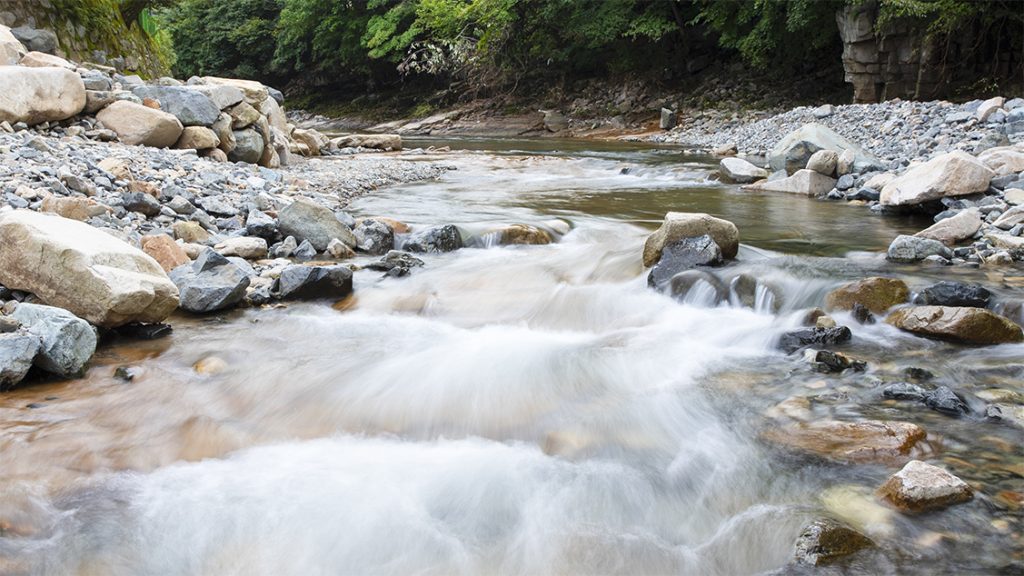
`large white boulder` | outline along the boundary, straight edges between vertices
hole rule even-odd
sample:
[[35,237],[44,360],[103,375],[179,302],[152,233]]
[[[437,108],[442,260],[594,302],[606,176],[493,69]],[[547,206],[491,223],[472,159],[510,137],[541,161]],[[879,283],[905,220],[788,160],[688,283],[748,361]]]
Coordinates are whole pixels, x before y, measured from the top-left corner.
[[973,237],[984,223],[978,208],[971,208],[960,212],[953,216],[939,221],[928,228],[919,232],[915,236],[939,241],[946,245],[950,246]]
[[229,78],[206,76],[201,79],[206,85],[219,86],[230,86],[239,89],[243,94],[246,102],[255,107],[258,107],[260,103],[270,97],[268,87],[257,81]]
[[9,28],[0,24],[0,66],[13,65],[17,64],[23,55],[28,52],[25,46],[14,36]]
[[107,128],[116,132],[123,143],[134,145],[143,145],[155,147],[169,147],[176,144],[183,131],[183,124],[171,114],[128,101],[117,101],[97,113],[97,119]]
[[133,322],[160,322],[178,306],[178,290],[155,260],[141,251],[106,233],[81,222],[25,210],[16,210],[0,214],[0,283],[8,287],[33,293],[46,304],[63,308],[93,324],[105,327],[114,327]]
[[720,164],[719,171],[723,178],[729,181],[742,184],[755,182],[768,177],[768,172],[764,169],[757,166],[746,160],[735,157],[728,157],[721,159]]
[[1019,144],[1015,146],[1006,146],[990,148],[980,153],[977,158],[980,161],[994,172],[996,176],[1006,175],[1014,173],[1024,172],[1024,145]]
[[962,151],[954,151],[939,156],[929,161],[911,168],[884,186],[881,191],[880,200],[881,204],[890,206],[913,205],[946,197],[959,196],[986,191],[995,173],[976,158]]
[[51,67],[63,68],[74,71],[76,67],[75,65],[61,57],[41,52],[33,51],[24,55],[19,62],[21,66],[38,68]]
[[855,154],[851,169],[855,172],[865,172],[872,169],[881,169],[880,161],[862,148],[822,124],[810,123],[785,136],[772,150],[769,155],[769,164],[772,171],[784,169],[790,174],[806,167],[809,160],[814,153],[820,150],[830,150],[840,154],[850,149]]
[[742,187],[746,190],[793,193],[810,196],[823,196],[833,189],[837,181],[835,179],[810,169],[802,169],[797,171],[791,176],[777,180],[768,180]]
[[739,243],[739,233],[737,227],[731,222],[703,213],[668,212],[661,227],[647,238],[643,251],[643,263],[645,267],[650,267],[658,262],[666,245],[687,238],[709,235],[720,248],[724,259],[731,259],[737,255]]
[[79,114],[86,106],[86,93],[83,81],[79,75],[67,69],[50,67],[36,68],[17,66],[0,66],[0,121],[7,121],[11,123],[24,122],[31,125],[52,121],[61,121]]

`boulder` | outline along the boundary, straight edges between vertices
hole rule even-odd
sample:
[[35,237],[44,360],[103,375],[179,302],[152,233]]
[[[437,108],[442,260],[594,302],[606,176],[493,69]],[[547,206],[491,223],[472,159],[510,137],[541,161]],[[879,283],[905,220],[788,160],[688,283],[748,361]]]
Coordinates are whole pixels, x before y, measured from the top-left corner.
[[16,65],[24,54],[28,53],[28,49],[19,41],[8,27],[0,25],[0,66],[7,66]]
[[954,151],[942,155],[909,169],[901,175],[891,181],[882,188],[880,200],[881,204],[889,206],[914,205],[946,197],[954,197],[986,191],[995,173],[976,158],[962,151]]
[[234,134],[231,128],[231,117],[225,113],[222,113],[211,127],[220,143],[217,147],[226,154],[231,153],[237,145]]
[[980,153],[977,158],[983,164],[994,172],[995,176],[1001,176],[1024,172],[1024,145],[1018,145],[1016,146],[1006,146],[990,148]]
[[915,237],[937,240],[948,246],[954,245],[962,241],[972,238],[982,226],[983,221],[978,208],[971,208],[962,211],[953,216],[939,221],[928,228],[917,233]]
[[717,275],[705,270],[695,269],[681,272],[672,277],[669,282],[669,294],[675,299],[696,305],[711,306],[716,306],[728,297],[728,288]]
[[836,179],[808,169],[799,169],[791,176],[776,180],[768,180],[744,186],[744,190],[792,193],[810,196],[821,196],[826,194],[836,186]]
[[6,390],[22,381],[31,367],[35,358],[39,351],[41,343],[39,338],[24,331],[0,333],[0,391]]
[[311,266],[296,265],[286,267],[281,273],[274,285],[274,294],[281,299],[341,299],[351,294],[353,289],[352,272],[349,268],[343,265],[321,266]]
[[805,168],[812,155],[819,150],[830,150],[840,154],[846,150],[852,150],[855,155],[852,171],[862,173],[882,168],[880,161],[856,144],[848,140],[822,124],[810,123],[787,135],[773,148],[769,155],[769,164],[772,171],[785,170],[790,174]]
[[286,236],[292,236],[300,240],[308,240],[316,250],[322,252],[327,246],[331,239],[337,238],[353,249],[358,242],[351,230],[344,224],[340,222],[331,210],[304,198],[299,198],[278,213],[278,223],[281,233]]
[[854,165],[856,161],[856,154],[852,149],[847,149],[840,153],[837,160],[836,171],[837,176],[841,176],[850,174],[854,172]]
[[909,513],[918,513],[942,508],[969,501],[973,498],[973,491],[968,484],[956,476],[939,467],[917,460],[911,460],[899,471],[892,475],[878,490],[878,495],[901,511]]
[[677,118],[676,114],[673,110],[665,108],[661,108],[660,112],[659,127],[662,130],[670,130],[676,126],[677,122]]
[[183,127],[180,121],[173,115],[128,101],[116,101],[97,113],[97,119],[106,127],[117,133],[122,143],[133,145],[142,145],[161,148],[173,146],[182,134]]
[[364,135],[350,135],[336,138],[331,141],[334,145],[340,148],[349,147],[357,147],[382,150],[387,151],[401,151],[403,146],[401,136],[397,134],[366,134]]
[[[534,226],[523,224],[511,224],[503,227],[488,230],[482,234],[483,243],[487,246],[496,244],[504,246],[513,245],[544,245],[552,243],[554,239],[551,233],[546,230]],[[390,225],[394,229],[396,225],[407,228],[403,223],[392,221]]]
[[256,106],[269,97],[269,92],[267,87],[259,82],[255,81],[230,78],[224,78],[208,76],[201,77],[202,84],[213,86],[230,86],[239,89],[243,94],[246,102],[253,106]]
[[170,276],[180,291],[181,308],[192,313],[208,313],[233,307],[242,300],[250,283],[250,279],[244,270],[210,248],[205,248],[192,263],[175,269]]
[[920,305],[948,306],[953,307],[968,307],[987,308],[991,300],[991,292],[979,284],[968,284],[950,281],[941,281],[922,290],[914,299],[914,303]]
[[1024,223],[1024,206],[1014,206],[1005,212],[991,224],[996,227],[1005,230],[1009,230],[1016,226],[1016,225]]
[[648,278],[648,286],[660,288],[669,282],[677,273],[699,266],[714,266],[722,263],[722,253],[720,248],[709,235],[705,234],[697,237],[681,239],[666,245],[657,264],[652,268]]
[[193,85],[186,88],[199,93],[210,99],[219,110],[224,110],[238,104],[244,100],[244,95],[240,89],[234,86],[226,85]]
[[453,251],[463,247],[461,232],[455,225],[442,225],[414,234],[404,242],[402,249],[408,251],[417,253],[438,252],[436,253]]
[[666,245],[682,239],[701,236],[706,234],[711,237],[721,250],[723,259],[731,259],[735,257],[738,251],[739,241],[739,233],[737,227],[731,222],[702,213],[668,212],[660,228],[646,238],[643,253],[643,265],[648,268],[658,262]]
[[832,346],[850,341],[852,337],[850,329],[845,326],[838,326],[822,327],[816,326],[812,328],[805,328],[785,333],[780,337],[778,348],[789,354],[809,346]]
[[131,91],[136,96],[143,99],[149,98],[159,101],[161,110],[174,116],[185,126],[209,126],[216,122],[220,113],[220,109],[208,96],[189,87],[173,86],[154,86],[148,85],[135,88]]
[[18,63],[22,66],[37,68],[42,68],[51,67],[62,68],[74,71],[77,67],[72,63],[57,56],[41,52],[31,51],[24,55]]
[[795,544],[794,561],[798,564],[804,564],[814,566],[821,566],[833,563],[839,559],[874,545],[870,539],[843,523],[830,519],[820,519],[813,522],[802,531]]
[[903,330],[922,336],[965,343],[982,345],[1021,342],[1024,338],[1021,327],[1008,319],[984,309],[976,308],[937,306],[912,306],[894,311],[886,318],[886,322]]
[[246,102],[241,102],[228,110],[227,112],[232,119],[232,130],[239,130],[250,127],[260,120],[261,116],[258,110]]
[[759,180],[767,178],[769,174],[765,169],[758,167],[751,163],[743,159],[734,157],[729,157],[721,159],[720,164],[719,171],[723,178],[728,181],[741,184],[753,183]]
[[174,147],[178,149],[189,149],[202,150],[216,148],[220,145],[220,140],[216,133],[210,128],[199,126],[188,126],[183,129],[182,133]]
[[839,157],[839,153],[833,150],[820,150],[811,155],[807,163],[807,169],[832,178],[835,175]]
[[[257,108],[263,116],[265,116],[270,126],[276,131],[280,132],[283,136],[289,132],[287,117],[278,101],[274,98],[269,98],[258,104]],[[287,138],[281,138],[286,140]]]
[[258,163],[263,154],[265,143],[263,137],[255,130],[252,128],[233,132],[235,147],[228,154],[228,158],[234,162],[243,162],[253,164]]
[[904,462],[912,456],[918,443],[926,437],[926,431],[915,424],[905,422],[865,420],[853,422],[830,420],[817,420],[804,423],[795,423],[785,426],[771,428],[762,433],[762,438],[781,447],[805,454],[841,463],[874,463],[887,464]]
[[778,312],[782,304],[782,295],[774,286],[749,274],[744,273],[736,276],[729,281],[730,301],[741,306],[760,311]]
[[80,374],[95,352],[97,343],[97,335],[95,330],[88,322],[61,308],[27,303],[21,303],[15,310],[12,316],[23,324],[29,333],[39,338],[41,344],[33,364],[45,371],[64,377],[71,377]]
[[920,261],[930,256],[937,255],[950,260],[953,256],[952,251],[942,243],[936,240],[905,235],[899,235],[890,245],[887,250],[887,259],[892,262],[909,263]]
[[86,91],[79,75],[69,70],[61,68],[32,68],[17,66],[0,66],[0,118],[0,122],[35,124],[60,121],[70,118],[80,113],[86,105]]
[[981,103],[976,111],[975,116],[979,122],[984,122],[988,120],[992,114],[1001,109],[1005,101],[1005,97],[998,96],[986,100]]
[[562,131],[567,130],[569,126],[569,119],[563,114],[557,111],[547,110],[542,110],[543,118],[542,122],[545,129],[549,132],[556,133]]
[[48,54],[56,54],[59,48],[58,36],[52,31],[44,29],[37,29],[27,25],[11,29],[10,32],[14,37],[22,43],[27,50],[40,52]]
[[141,239],[142,250],[158,262],[158,263],[165,272],[169,272],[180,266],[188,263],[191,261],[182,247],[178,244],[169,236],[165,234],[145,235]]
[[394,231],[384,223],[373,219],[364,219],[357,224],[353,231],[357,242],[355,247],[365,253],[373,255],[383,255],[394,249]]
[[250,260],[266,258],[268,254],[268,245],[265,239],[258,237],[233,237],[226,239],[214,246],[215,250],[223,256],[235,256]]
[[74,220],[23,210],[17,210],[0,215],[0,283],[7,287],[33,293],[44,303],[65,309],[95,325],[106,327],[115,327],[130,323],[149,323],[162,321],[176,308],[178,291],[157,262],[143,252],[100,230]]
[[852,310],[858,303],[874,313],[883,313],[892,307],[906,302],[910,294],[909,289],[904,281],[892,278],[872,277],[847,284],[832,291],[826,297],[826,305],[828,309]]
[[315,156],[327,151],[331,147],[332,143],[324,134],[312,129],[297,129],[292,132],[292,138],[297,142],[305,145],[307,150],[306,155]]
[[326,254],[332,258],[339,259],[348,259],[357,256],[353,249],[349,247],[339,240],[335,238],[330,241],[326,249]]

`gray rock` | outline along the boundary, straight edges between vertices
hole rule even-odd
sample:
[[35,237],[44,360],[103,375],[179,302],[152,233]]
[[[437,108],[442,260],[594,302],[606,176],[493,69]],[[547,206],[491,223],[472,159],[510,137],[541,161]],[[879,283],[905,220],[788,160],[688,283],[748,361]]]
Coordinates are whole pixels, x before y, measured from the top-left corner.
[[290,258],[297,248],[298,243],[294,236],[287,236],[283,241],[275,245],[271,249],[271,255],[276,258]]
[[357,225],[353,231],[357,241],[356,248],[361,251],[373,255],[382,255],[386,254],[394,248],[394,232],[391,227],[384,223],[373,219],[364,219]]
[[194,262],[178,267],[171,272],[170,277],[180,291],[180,308],[195,313],[206,313],[233,307],[243,299],[250,282],[246,272],[226,258],[209,248],[205,248]]
[[324,266],[307,266],[298,265],[285,268],[275,283],[273,292],[280,299],[341,299],[351,294],[353,289],[352,278],[352,271],[347,267],[342,265]]
[[714,266],[723,262],[721,249],[710,236],[705,234],[701,236],[683,239],[667,244],[662,251],[660,259],[648,275],[648,286],[660,289],[666,285],[677,273],[699,266]]
[[262,155],[264,148],[264,138],[254,129],[246,129],[244,130],[233,131],[235,146],[228,154],[228,158],[234,162],[243,162],[253,164],[257,164]]
[[661,108],[659,125],[661,130],[669,130],[675,127],[677,120],[675,111],[665,108]]
[[263,212],[259,210],[251,210],[248,214],[246,220],[246,233],[251,236],[256,236],[271,241],[278,237],[278,224],[276,220]]
[[831,150],[839,154],[846,150],[853,150],[855,154],[853,170],[861,173],[881,168],[880,161],[857,145],[822,124],[810,123],[784,137],[772,150],[769,156],[769,164],[772,170],[784,169],[791,174],[806,167],[808,161],[814,153],[820,150]]
[[855,186],[856,180],[854,176],[850,174],[846,174],[841,176],[837,181],[835,186],[837,190],[844,191],[851,189]]
[[724,158],[720,161],[719,171],[723,178],[729,181],[741,184],[752,183],[768,177],[767,171],[741,158],[730,157]]
[[416,253],[439,252],[449,252],[464,247],[460,231],[455,225],[442,225],[413,235],[405,241],[402,248],[407,251]]
[[874,545],[870,539],[846,525],[831,519],[822,519],[814,522],[803,530],[796,543],[794,557],[795,563],[816,566],[821,566],[831,564],[844,557]]
[[293,236],[297,239],[308,240],[318,252],[322,252],[333,238],[337,238],[351,248],[355,247],[357,243],[356,239],[351,230],[337,219],[332,211],[318,204],[302,198],[297,198],[292,204],[281,210],[278,216],[278,225],[282,234]]
[[31,367],[41,345],[40,339],[36,336],[23,331],[0,334],[0,390],[4,390],[17,384],[23,380]]
[[939,241],[935,240],[905,235],[899,235],[890,245],[887,251],[887,259],[894,262],[908,263],[920,261],[931,256],[939,256],[946,259],[952,258],[952,251]]
[[688,301],[694,304],[712,306],[718,305],[728,297],[728,287],[714,274],[705,270],[694,269],[682,272],[672,277],[669,283],[669,294],[674,298],[681,301]]
[[829,328],[817,327],[797,330],[783,334],[777,346],[788,354],[809,346],[830,346],[844,343],[851,340],[852,334],[849,328],[845,326],[837,326]]
[[310,260],[316,257],[317,251],[308,239],[304,239],[292,252],[291,256],[296,259],[305,261]]
[[125,209],[130,211],[139,213],[149,217],[157,216],[160,212],[162,207],[157,199],[144,192],[129,192],[122,195],[122,201]]
[[196,201],[203,210],[210,214],[217,216],[230,217],[238,214],[238,210],[236,209],[227,202],[216,196],[207,196],[209,197],[200,198]]
[[186,87],[166,86],[142,86],[133,89],[131,93],[140,98],[150,98],[158,100],[161,105],[161,110],[173,115],[185,126],[212,126],[216,121],[221,111],[209,96]]
[[59,47],[58,38],[56,34],[50,30],[40,29],[36,29],[29,26],[21,26],[10,30],[14,37],[18,39],[29,51],[33,51],[56,55]]
[[923,289],[913,300],[914,304],[926,305],[987,308],[991,300],[992,293],[980,284],[971,284],[949,281],[943,281]]
[[31,334],[39,338],[42,343],[33,363],[42,370],[65,377],[79,375],[95,352],[97,341],[97,335],[95,330],[88,322],[61,308],[25,303],[21,303],[12,314]]

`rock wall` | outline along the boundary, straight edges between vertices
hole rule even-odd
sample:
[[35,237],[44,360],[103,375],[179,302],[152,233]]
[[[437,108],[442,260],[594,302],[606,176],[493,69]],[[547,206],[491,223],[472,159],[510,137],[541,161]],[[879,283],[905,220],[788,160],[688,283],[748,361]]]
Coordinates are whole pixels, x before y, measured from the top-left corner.
[[886,24],[881,30],[877,24],[879,11],[877,2],[871,0],[860,3],[849,4],[836,12],[837,24],[844,47],[842,58],[845,71],[845,80],[854,86],[854,103],[873,103],[898,97],[921,100],[955,96],[956,87],[980,80],[994,81],[1006,89],[1020,84],[1019,72],[1024,54],[1024,49],[1014,41],[991,42],[992,31],[985,29],[964,29],[949,37],[928,37],[921,23],[897,22]]
[[169,60],[159,47],[138,24],[126,25],[122,19],[115,0],[0,0],[0,24],[16,29],[23,27],[54,32],[57,40],[57,54],[72,60],[111,66],[123,72],[137,73],[144,77],[154,78],[169,74]]

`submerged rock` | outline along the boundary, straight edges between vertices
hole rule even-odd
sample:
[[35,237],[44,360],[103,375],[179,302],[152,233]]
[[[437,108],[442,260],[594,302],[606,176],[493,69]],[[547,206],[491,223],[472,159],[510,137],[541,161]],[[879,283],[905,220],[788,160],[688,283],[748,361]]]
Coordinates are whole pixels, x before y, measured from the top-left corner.
[[973,491],[969,485],[959,478],[939,467],[916,460],[911,460],[901,470],[890,477],[878,490],[879,496],[903,512],[918,513],[943,508],[968,501],[973,498]]
[[860,372],[866,370],[867,364],[863,361],[854,359],[840,353],[825,351],[817,351],[807,350],[808,356],[814,368],[820,372],[829,373],[838,373],[850,369]]
[[979,284],[970,284],[948,281],[942,281],[924,289],[914,298],[913,303],[921,305],[988,308],[991,298],[991,292]]
[[79,375],[95,352],[97,343],[96,331],[88,322],[63,309],[49,306],[21,303],[14,312],[13,317],[20,321],[29,333],[39,338],[41,345],[39,351],[34,360],[34,364],[42,370],[64,377]]
[[721,249],[723,259],[731,259],[735,257],[738,251],[739,241],[739,233],[737,227],[731,222],[702,213],[692,213],[670,212],[666,215],[661,227],[646,239],[643,252],[643,265],[650,268],[660,260],[663,251],[666,246],[681,239],[697,237],[708,234]]
[[742,306],[760,311],[775,313],[780,309],[783,301],[781,294],[776,288],[748,274],[739,274],[729,282],[730,301]]
[[896,305],[907,302],[910,292],[905,282],[894,278],[870,277],[844,285],[830,292],[826,297],[826,305],[829,309],[852,310],[858,303],[872,312],[881,313]]
[[806,564],[816,566],[830,564],[838,559],[874,545],[872,541],[852,528],[835,520],[827,519],[821,519],[813,522],[802,531],[796,542],[794,559],[799,564]]
[[926,432],[915,424],[903,422],[866,420],[857,422],[846,422],[831,420],[802,423],[769,429],[761,434],[763,438],[776,445],[802,453],[843,463],[889,463],[903,461],[911,455],[918,443],[926,437]]
[[714,266],[722,263],[722,253],[720,248],[708,234],[696,237],[680,239],[665,246],[658,262],[651,270],[648,276],[648,286],[661,288],[674,276],[680,272],[700,266]]
[[386,275],[392,277],[399,277],[408,275],[413,267],[420,267],[424,265],[424,261],[417,258],[406,252],[392,250],[380,260],[366,265],[366,269],[386,272]]
[[844,343],[850,341],[853,334],[847,326],[838,326],[829,328],[821,327],[807,328],[788,332],[782,335],[777,346],[788,354],[809,346],[830,346]]
[[937,388],[927,393],[923,399],[924,404],[930,408],[941,413],[956,417],[968,414],[972,411],[964,400],[952,390],[944,385]]
[[1005,318],[983,309],[940,306],[911,306],[894,311],[886,318],[886,322],[903,330],[925,337],[949,340],[972,344],[994,344],[1020,342],[1024,340],[1024,334],[1020,326]]
[[284,269],[275,283],[272,291],[276,297],[283,299],[341,299],[351,294],[353,289],[352,272],[348,267],[342,265],[322,266],[313,266],[293,265]]

